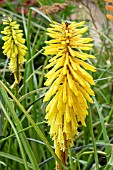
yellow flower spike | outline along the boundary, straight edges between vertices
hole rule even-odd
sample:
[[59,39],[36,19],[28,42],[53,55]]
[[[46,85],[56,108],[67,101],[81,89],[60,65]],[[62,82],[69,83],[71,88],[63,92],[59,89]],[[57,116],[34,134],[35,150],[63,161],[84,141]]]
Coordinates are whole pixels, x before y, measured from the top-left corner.
[[12,20],[9,16],[7,20],[3,20],[3,25],[5,25],[7,26],[3,29],[5,30],[0,32],[5,35],[2,39],[6,42],[4,44],[2,48],[3,49],[4,49],[3,53],[9,58],[9,68],[14,75],[14,78],[15,80],[12,86],[10,87],[12,88],[17,84],[19,84],[21,80],[22,76],[21,78],[21,69],[24,62],[26,61],[24,57],[26,53],[27,48],[24,44],[26,39],[22,38],[23,34],[22,32],[24,31],[20,30],[19,31],[19,26],[20,26],[16,21],[12,21]]
[[[84,21],[79,23],[73,22],[69,25],[68,23],[64,23],[60,24],[55,22],[49,25],[53,28],[47,28],[48,33],[47,34],[53,39],[45,42],[48,45],[44,49],[44,55],[50,55],[53,57],[49,60],[49,64],[45,68],[50,70],[45,76],[47,79],[44,85],[51,87],[45,95],[44,101],[50,101],[46,108],[47,113],[45,118],[47,119],[50,126],[50,135],[54,141],[55,152],[62,162],[66,164],[67,162],[67,154],[68,148],[73,146],[74,136],[78,134],[78,122],[81,122],[82,126],[86,126],[85,122],[85,118],[88,113],[88,106],[87,101],[93,104],[93,99],[89,96],[94,96],[94,93],[89,84],[94,85],[93,77],[86,71],[89,70],[95,72],[96,68],[84,61],[90,58],[95,58],[95,56],[85,53],[85,51],[90,50],[92,47],[94,45],[89,43],[92,42],[92,38],[83,38],[82,35],[87,31],[88,27],[79,28],[84,25]],[[57,170],[61,169],[57,163],[56,168]],[[84,52],[80,51],[84,49]]]

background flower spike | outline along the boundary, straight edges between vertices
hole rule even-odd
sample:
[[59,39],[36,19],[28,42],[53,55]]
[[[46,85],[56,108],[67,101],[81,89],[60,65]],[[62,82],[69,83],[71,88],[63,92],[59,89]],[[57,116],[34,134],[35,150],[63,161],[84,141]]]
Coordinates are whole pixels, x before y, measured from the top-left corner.
[[[109,5],[111,4],[107,5],[106,6],[106,10],[111,11],[113,11],[113,5]],[[113,16],[109,14],[106,14],[106,16],[109,20],[113,21]],[[105,2],[109,2],[113,3],[113,0],[104,0]]]
[[16,21],[12,21],[12,20],[9,16],[7,20],[3,20],[3,24],[5,25],[4,31],[2,31],[0,32],[6,36],[2,36],[4,37],[2,38],[5,42],[2,48],[4,51],[3,50],[4,55],[6,55],[9,59],[9,68],[14,75],[14,78],[15,80],[12,86],[10,87],[12,88],[17,84],[19,84],[21,80],[22,76],[21,78],[21,69],[24,62],[26,61],[24,57],[26,53],[27,47],[23,44],[25,44],[25,39],[21,37],[23,37],[23,33],[22,33],[23,31],[19,29],[19,25],[20,26]]

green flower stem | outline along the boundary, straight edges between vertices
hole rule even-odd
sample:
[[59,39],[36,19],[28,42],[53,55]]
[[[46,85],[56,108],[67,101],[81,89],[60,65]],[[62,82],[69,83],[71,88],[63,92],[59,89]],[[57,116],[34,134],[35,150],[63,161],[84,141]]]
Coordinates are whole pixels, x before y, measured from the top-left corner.
[[[29,11],[28,19],[27,28],[27,44],[28,50],[27,61],[31,59],[32,57],[31,53],[30,40],[30,26],[31,22],[30,24],[31,20],[32,10],[31,8]],[[30,61],[28,65],[26,62],[26,66],[25,70],[27,73],[29,69],[29,72],[27,76],[31,75],[32,74],[34,70],[32,62],[34,61],[31,61],[31,63]],[[30,91],[31,91],[35,89],[34,79],[36,79],[35,75],[34,74],[31,78],[31,81],[29,83],[29,88],[28,86],[29,90]],[[35,101],[35,96],[33,95],[31,95],[31,102]],[[34,105],[33,109],[33,113],[35,113],[36,108]],[[33,119],[36,120],[36,114],[33,114]],[[26,76],[26,78],[25,81],[27,78]],[[25,92],[24,94],[26,94]]]
[[41,50],[37,52],[37,53],[33,55],[34,56],[30,58],[26,63],[27,64],[28,64],[34,60],[39,54],[43,52],[43,49],[41,49]]
[[[27,27],[27,45],[28,51],[27,58],[27,62],[31,57],[30,44],[30,37],[29,39],[30,33],[30,22],[31,18],[30,20],[31,16],[32,10],[29,10],[28,20]],[[26,61],[25,66],[24,76],[23,83],[24,83],[23,94],[26,94],[27,92],[26,83],[25,82],[28,76],[28,72],[29,68],[28,69],[29,65],[28,67],[27,63]],[[23,101],[23,104],[26,109],[27,100],[26,97]]]
[[[6,120],[4,123],[3,133],[2,133],[4,137],[7,133],[7,130],[9,123],[7,119]],[[2,119],[4,120],[4,114]]]
[[11,92],[3,83],[4,82],[0,81],[0,86],[2,86],[8,93],[13,99],[15,101],[19,108],[20,108],[27,118],[32,125],[33,127],[34,128],[41,139],[46,145],[49,150],[55,159],[61,167],[65,170],[67,170],[67,168],[59,159],[54,152],[49,143],[45,137],[37,126],[33,119],[31,117],[26,111],[24,108],[16,98]]
[[[18,117],[14,110],[14,106],[10,99],[9,98],[7,94],[6,90],[4,90],[6,89],[14,96],[9,89],[5,86],[5,89],[4,89],[3,85],[4,87],[4,85],[2,81],[0,81],[0,84],[3,84],[1,85],[0,86],[0,90],[4,100],[5,104],[7,107],[8,108],[13,120],[14,120],[15,124],[17,124],[16,128],[18,131],[23,129],[22,125],[19,119],[18,118]],[[31,162],[34,168],[34,170],[39,170],[38,164],[33,152],[26,137],[24,132],[20,134],[20,135],[22,142],[23,145],[25,149],[25,151],[27,154],[29,158],[29,159]],[[18,101],[17,98],[16,100]],[[16,104],[15,100],[14,101]]]
[[109,123],[112,117],[113,113],[113,108],[112,106],[107,119],[106,122]]
[[[0,140],[0,144],[1,143],[15,136],[15,134],[12,134],[8,136],[3,138],[3,139]],[[19,134],[28,130],[33,127],[32,125],[28,127],[23,129],[23,130],[18,131],[17,133]],[[44,122],[41,122],[39,123],[36,124],[39,125],[46,123]]]
[[27,59],[31,58],[31,54],[30,43],[30,36],[29,38],[30,34],[30,24],[32,12],[32,8],[31,10],[30,8],[28,17],[27,30],[27,40],[28,54]]
[[97,150],[95,140],[93,130],[92,119],[91,110],[89,110],[89,119],[90,123],[89,121],[90,127],[90,132],[92,139],[93,146],[94,150],[94,155],[96,166],[96,170],[99,170],[99,164]]
[[[29,9],[28,19],[27,26],[27,46],[28,50],[27,61],[29,61],[32,57],[31,47],[30,45],[31,41],[31,37],[30,34],[31,36],[30,30],[31,32],[31,21],[32,13],[32,9]],[[28,88],[29,91],[31,91],[37,88],[38,88],[37,85],[36,75],[35,74],[31,77],[31,81],[29,81]],[[33,61],[32,61],[30,62],[28,63],[30,64],[26,64],[26,66],[25,70],[28,72],[27,77],[25,80],[27,80],[28,76],[29,76],[34,72],[34,68]],[[33,120],[37,120],[37,116],[36,112],[37,106],[35,103],[32,108],[33,115],[32,113]],[[38,159],[38,155],[39,157],[37,150],[37,146],[35,145],[32,144],[34,143],[31,143],[32,149],[36,158]],[[35,131],[33,130],[31,131],[30,129],[29,132],[30,137],[35,137],[36,139],[36,135],[37,136]],[[30,97],[30,101],[32,104],[35,100],[35,95],[31,95]],[[24,108],[26,108],[25,106]]]
[[[109,123],[112,117],[113,111],[113,107],[112,107],[108,116],[102,119],[106,120],[107,123]],[[94,125],[93,123],[93,128],[99,126],[97,125],[101,124],[101,121],[96,122]],[[102,131],[101,131],[97,139],[97,141],[100,139],[103,133]],[[90,156],[87,162],[90,162],[93,156],[94,155],[90,155]],[[84,134],[83,133],[79,135],[81,136],[80,137]],[[85,166],[84,169],[82,170],[85,170]],[[78,139],[78,138],[77,137],[77,139]],[[105,156],[106,156],[106,155],[105,154]]]
[[[10,154],[3,152],[0,151],[0,157],[3,157],[9,159],[13,161],[15,161],[21,164],[25,164],[24,163],[22,159],[11,154]],[[31,170],[31,169],[34,170],[34,169],[31,163],[27,162],[28,166],[30,169]],[[20,168],[20,170],[21,170],[21,169]]]
[[[94,154],[94,151],[88,151],[81,153],[79,157],[79,160],[81,156],[85,155],[89,154],[87,155]],[[106,153],[101,151],[97,151],[97,153],[103,155],[101,156],[106,156]]]
[[46,67],[48,59],[46,57],[46,60],[45,60],[43,65],[42,72],[41,76],[39,80],[39,88],[41,88],[43,83],[44,73],[45,65]]
[[[108,116],[106,118],[106,123],[109,123],[112,117],[113,113],[113,106],[110,111]],[[100,139],[102,135],[102,130],[99,135],[98,140]]]
[[[10,150],[11,150],[11,143],[12,143],[12,139],[11,138],[9,139],[9,143],[8,143],[8,153],[10,153]],[[7,165],[6,170],[8,170],[8,166],[9,166],[9,159],[6,159],[6,165]],[[5,109],[3,106],[1,107],[4,113],[5,113],[5,116],[7,113]],[[13,127],[11,128],[10,134],[12,134],[13,131],[12,131],[12,128],[15,128]],[[11,120],[9,121],[12,127],[12,124],[11,123],[12,123]],[[23,147],[22,150],[20,148],[21,152],[23,152]],[[21,153],[23,157],[23,153]],[[1,105],[1,102],[0,102],[0,105]],[[17,141],[18,141],[18,138],[17,138]],[[3,108],[2,107],[3,107]],[[6,116],[7,117],[7,116]],[[8,119],[9,120],[9,119]],[[14,130],[14,129],[13,129]],[[18,142],[19,143],[19,142]],[[24,162],[25,162],[25,161]]]
[[[104,119],[102,113],[101,113],[97,102],[95,97],[94,96],[94,100],[97,111],[99,115],[100,120],[102,128],[102,129],[104,140],[106,144],[110,144],[109,137],[108,137],[106,129],[104,123]],[[107,146],[105,147],[107,155],[108,156],[110,156],[111,152],[111,148],[110,150],[111,147],[109,146]],[[107,157],[107,158],[108,158],[109,157]]]
[[75,170],[75,168],[73,164],[72,156],[72,152],[70,148],[69,149],[69,158],[70,166],[71,170]]
[[[26,156],[25,156],[23,147],[20,139],[15,127],[14,128],[13,122],[12,122],[8,113],[8,111],[7,113],[4,107],[0,101],[0,106],[8,120],[16,136],[19,146],[24,163],[25,169],[25,170],[29,170],[27,163]],[[11,146],[11,141],[10,139],[9,145]],[[10,149],[9,147],[8,152]]]
[[19,71],[20,73],[19,66],[19,58],[17,54],[17,70],[16,73],[18,83],[19,81]]
[[79,157],[77,153],[76,158],[77,156],[76,165],[77,168],[75,169],[82,170],[80,168]]
[[44,87],[44,88],[37,89],[29,92],[19,98],[19,102],[22,102],[24,98],[25,99],[27,97],[28,97],[32,94],[36,93],[40,93],[42,91],[40,90],[44,90],[48,89],[48,87]]

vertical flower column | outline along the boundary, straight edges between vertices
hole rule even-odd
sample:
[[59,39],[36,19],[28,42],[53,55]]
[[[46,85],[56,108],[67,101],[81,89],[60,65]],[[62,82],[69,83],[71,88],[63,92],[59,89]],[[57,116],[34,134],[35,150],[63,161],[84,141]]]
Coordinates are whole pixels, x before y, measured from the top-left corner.
[[[111,5],[106,5],[106,10],[111,11],[113,12],[113,6]],[[109,14],[106,15],[109,20],[113,21],[113,16]],[[113,3],[113,0],[103,0],[106,2]]]
[[[83,38],[81,35],[87,31],[87,27],[81,27],[84,25],[84,21],[79,23],[73,22],[71,24],[65,23],[60,24],[54,21],[50,26],[52,27],[47,29],[48,33],[47,33],[52,39],[52,40],[44,42],[48,45],[44,49],[44,54],[48,56],[48,55],[52,55],[52,57],[49,61],[50,63],[45,67],[50,71],[46,74],[47,80],[44,85],[51,86],[45,95],[44,101],[50,101],[46,108],[46,113],[47,111],[46,118],[50,126],[50,135],[54,141],[55,151],[57,155],[65,165],[66,164],[68,155],[68,148],[73,146],[74,144],[73,142],[74,136],[78,134],[78,122],[81,122],[82,126],[86,126],[85,122],[85,118],[88,113],[87,108],[88,110],[87,99],[90,103],[94,103],[90,95],[94,97],[94,93],[90,86],[95,84],[92,77],[86,70],[89,70],[95,72],[96,70],[94,66],[92,66],[84,61],[82,60],[87,60],[87,58],[96,58],[82,51],[88,51],[92,48],[93,44],[89,43],[93,40],[90,38]],[[57,164],[55,169],[59,170],[62,168]]]
[[26,39],[22,38],[23,34],[22,32],[24,31],[20,30],[19,31],[19,26],[20,26],[16,21],[12,21],[12,19],[8,17],[8,19],[7,20],[3,20],[3,24],[7,26],[3,29],[5,30],[0,32],[5,35],[2,39],[5,41],[4,46],[1,48],[5,50],[3,52],[9,59],[9,68],[14,75],[14,78],[15,80],[12,86],[12,88],[17,84],[19,84],[21,80],[21,69],[24,62],[26,61],[24,57],[26,53],[27,48],[24,44]]

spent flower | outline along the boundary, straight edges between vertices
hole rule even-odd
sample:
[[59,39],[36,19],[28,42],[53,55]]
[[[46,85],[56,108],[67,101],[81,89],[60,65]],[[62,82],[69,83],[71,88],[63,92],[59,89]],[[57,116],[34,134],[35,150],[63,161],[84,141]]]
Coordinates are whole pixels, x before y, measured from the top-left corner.
[[[74,141],[74,136],[78,134],[78,122],[81,122],[82,126],[86,126],[85,122],[85,118],[88,113],[88,106],[87,101],[93,104],[93,99],[89,96],[94,96],[94,91],[91,89],[90,84],[93,85],[95,84],[92,76],[85,70],[89,70],[95,72],[96,68],[85,61],[89,58],[95,59],[94,56],[86,53],[83,51],[88,51],[92,48],[93,44],[88,42],[92,42],[92,38],[85,38],[81,36],[87,31],[88,27],[82,27],[85,23],[84,21],[79,23],[73,22],[70,24],[62,22],[61,24],[54,22],[49,25],[52,27],[47,29],[48,34],[52,39],[45,42],[48,45],[44,49],[44,54],[48,56],[48,55],[52,55],[52,57],[49,61],[50,63],[45,68],[50,70],[46,75],[47,79],[45,85],[50,87],[46,94],[45,93],[44,101],[50,101],[46,108],[46,113],[47,111],[46,118],[50,126],[50,135],[54,141],[55,151],[57,155],[62,161],[64,163],[66,163],[68,152],[68,148],[74,146],[73,139]],[[58,164],[56,169],[60,169]]]
[[3,50],[4,55],[6,55],[8,57],[9,61],[9,68],[14,75],[15,82],[13,83],[12,88],[17,84],[19,84],[21,80],[22,76],[21,78],[21,69],[24,62],[26,61],[24,57],[26,53],[27,47],[23,44],[25,44],[25,39],[21,37],[23,37],[23,33],[22,33],[23,31],[19,29],[20,25],[19,24],[18,25],[16,21],[12,21],[12,20],[9,16],[7,20],[3,20],[3,23],[6,27],[3,29],[5,30],[0,32],[6,36],[2,36],[4,37],[2,38],[5,42],[2,48],[4,51]]

